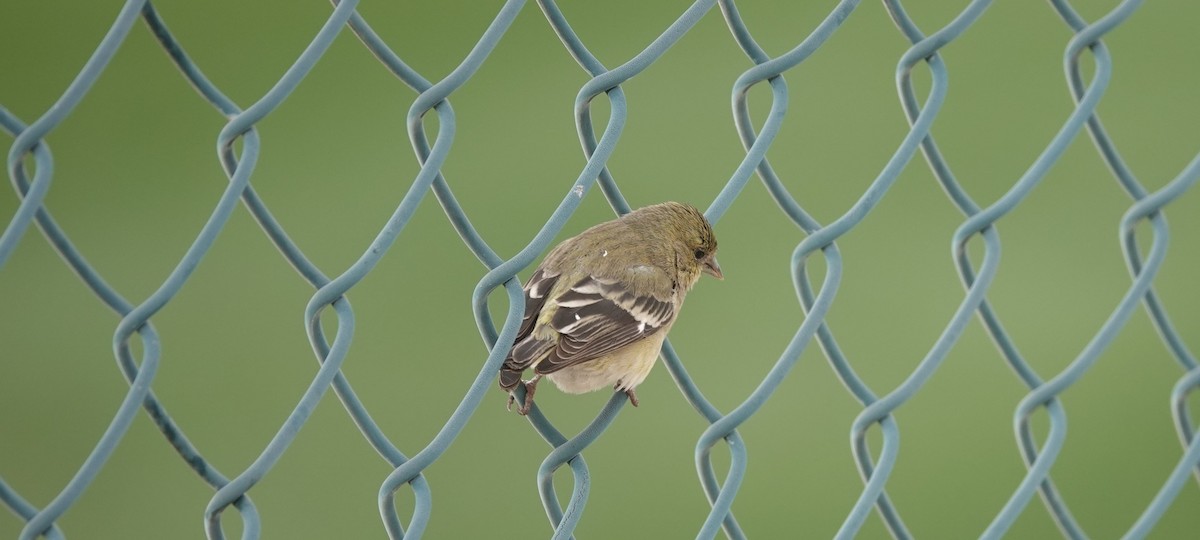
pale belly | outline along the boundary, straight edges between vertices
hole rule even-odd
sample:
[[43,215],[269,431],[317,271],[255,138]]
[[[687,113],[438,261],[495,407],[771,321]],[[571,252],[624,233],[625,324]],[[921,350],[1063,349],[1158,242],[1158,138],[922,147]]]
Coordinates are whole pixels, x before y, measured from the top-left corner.
[[661,345],[666,333],[663,332],[642,342],[602,358],[589,361],[546,375],[561,391],[574,394],[589,392],[605,388],[615,388],[621,390],[633,389],[645,380],[658,358]]

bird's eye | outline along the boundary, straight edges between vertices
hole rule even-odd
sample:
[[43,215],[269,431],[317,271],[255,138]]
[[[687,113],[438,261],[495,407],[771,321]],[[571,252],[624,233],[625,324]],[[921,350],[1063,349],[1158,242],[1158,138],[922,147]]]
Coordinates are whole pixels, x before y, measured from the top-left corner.
[[706,254],[706,252],[702,249],[696,249],[694,253],[695,258],[698,259],[702,259]]

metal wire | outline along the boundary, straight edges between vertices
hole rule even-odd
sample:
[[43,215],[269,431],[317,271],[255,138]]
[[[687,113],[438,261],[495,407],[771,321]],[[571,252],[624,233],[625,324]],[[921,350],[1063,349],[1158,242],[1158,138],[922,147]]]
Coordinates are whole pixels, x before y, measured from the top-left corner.
[[[851,448],[865,486],[837,533],[838,539],[856,536],[874,507],[894,538],[912,538],[885,486],[898,460],[899,430],[894,414],[932,378],[975,314],[1007,363],[1030,391],[1014,411],[1014,431],[1028,472],[981,536],[996,539],[1007,533],[1037,491],[1065,538],[1087,538],[1049,474],[1064,444],[1067,414],[1058,396],[1085,375],[1141,303],[1169,351],[1185,371],[1171,392],[1173,419],[1185,452],[1125,537],[1145,538],[1193,474],[1200,482],[1200,436],[1188,411],[1188,397],[1200,387],[1200,368],[1152,286],[1165,257],[1170,234],[1163,209],[1200,180],[1200,154],[1160,190],[1146,191],[1120,156],[1095,111],[1111,78],[1111,57],[1101,38],[1133,15],[1141,0],[1126,0],[1090,24],[1064,0],[1049,3],[1074,34],[1064,53],[1064,69],[1075,108],[1041,154],[998,201],[981,208],[956,180],[931,131],[948,93],[949,69],[940,54],[985,14],[991,0],[972,0],[951,22],[928,36],[921,32],[898,0],[883,0],[892,21],[911,45],[897,63],[896,85],[910,128],[887,163],[857,201],[833,222],[821,226],[790,194],[766,158],[785,118],[789,96],[784,76],[815,54],[859,6],[858,0],[842,0],[793,49],[772,58],[758,45],[733,0],[697,0],[639,53],[610,70],[591,53],[553,0],[536,0],[551,29],[589,78],[575,99],[576,127],[586,163],[542,228],[518,253],[507,259],[496,253],[471,223],[442,172],[457,129],[449,97],[473,77],[525,7],[525,0],[507,0],[471,51],[447,77],[432,83],[407,65],[355,10],[358,0],[334,0],[331,15],[301,55],[271,89],[244,110],[224,95],[190,58],[149,1],[129,0],[76,78],[45,113],[28,125],[0,106],[0,125],[14,137],[6,165],[20,203],[0,237],[0,269],[32,223],[95,295],[121,318],[113,337],[114,356],[130,387],[110,424],[78,471],[53,499],[40,510],[0,479],[0,500],[26,523],[20,539],[65,537],[55,522],[81,498],[125,434],[141,406],[183,460],[216,491],[205,510],[205,531],[210,539],[224,538],[222,515],[231,505],[241,515],[243,539],[260,538],[262,521],[248,493],[283,456],[323,395],[331,387],[366,440],[393,469],[379,487],[378,506],[383,526],[391,538],[421,538],[432,516],[432,495],[423,471],[446,453],[489,391],[500,364],[511,347],[524,309],[518,274],[543,253],[596,183],[617,215],[631,210],[608,167],[629,113],[621,84],[652,66],[717,5],[734,40],[752,64],[732,85],[733,120],[746,154],[705,213],[714,224],[721,220],[756,173],[782,212],[806,235],[792,253],[792,277],[805,319],[757,388],[726,414],[706,400],[669,341],[662,348],[667,369],[683,395],[709,425],[696,441],[695,460],[701,487],[712,507],[696,538],[747,537],[731,511],[748,466],[746,442],[736,429],[767,404],[814,337],[839,379],[864,408],[851,425]],[[140,304],[129,303],[90,265],[45,207],[55,164],[46,139],[85,96],[140,18],[198,94],[228,120],[218,137],[216,154],[230,180],[199,234],[169,276]],[[283,256],[315,291],[305,309],[309,341],[320,368],[288,417],[252,464],[231,479],[221,474],[188,439],[150,388],[161,358],[159,336],[150,320],[180,291],[224,227],[239,199]],[[389,72],[418,93],[407,113],[408,133],[420,170],[394,212],[354,264],[330,279],[291,239],[250,184],[261,146],[256,126],[301,84],[342,29],[348,27]],[[474,316],[488,354],[462,400],[439,432],[410,458],[402,453],[373,419],[341,370],[355,330],[355,316],[346,294],[374,268],[404,230],[417,207],[431,190],[465,245],[488,270],[471,295]],[[986,296],[997,273],[1001,247],[997,224],[1034,190],[1071,142],[1085,127],[1106,166],[1133,202],[1120,222],[1122,249],[1133,282],[1094,337],[1063,371],[1043,381],[1025,361]],[[825,319],[842,280],[843,262],[836,241],[867,219],[919,150],[950,201],[966,218],[952,236],[951,255],[966,291],[960,305],[924,358],[899,386],[879,398],[856,373]],[[536,404],[527,419],[552,449],[536,472],[540,495],[556,539],[571,538],[586,509],[591,475],[581,454],[613,423],[627,400],[616,392],[591,423],[572,438],[563,434]],[[766,81],[773,99],[761,129],[753,125],[747,98],[752,86]],[[554,473],[568,464],[575,484],[564,509],[554,489]],[[502,286],[510,303],[499,331],[490,314],[488,297]],[[612,110],[598,139],[591,114],[591,103],[604,93]],[[921,105],[911,75],[920,63],[928,66],[933,84]],[[723,481],[719,481],[710,455],[723,440],[732,458]],[[1046,440],[1039,446],[1029,420],[1041,408],[1051,421]],[[407,521],[396,510],[396,493],[408,484],[416,500]],[[808,259],[819,252],[827,267],[820,287],[815,289],[808,274]],[[1141,222],[1149,223],[1152,243],[1144,256],[1134,233]],[[865,438],[878,425],[883,441],[879,457],[872,456]],[[977,269],[966,249],[977,236],[983,241],[983,258]],[[431,145],[423,121],[431,110],[438,115],[438,131]],[[331,338],[320,321],[326,308],[332,308],[338,323]],[[1085,84],[1080,64],[1086,51],[1094,61],[1093,79]],[[134,361],[131,341],[140,339],[141,362]]]

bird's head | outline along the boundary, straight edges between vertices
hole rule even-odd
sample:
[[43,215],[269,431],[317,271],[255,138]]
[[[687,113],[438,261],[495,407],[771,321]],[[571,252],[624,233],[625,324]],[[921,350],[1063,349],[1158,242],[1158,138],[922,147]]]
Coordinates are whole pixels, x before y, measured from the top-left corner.
[[689,205],[675,202],[666,202],[636,210],[628,216],[646,220],[649,230],[656,231],[664,236],[667,244],[673,246],[675,252],[673,258],[689,289],[699,278],[702,272],[723,280],[723,273],[716,259],[717,241],[710,223],[699,210]]

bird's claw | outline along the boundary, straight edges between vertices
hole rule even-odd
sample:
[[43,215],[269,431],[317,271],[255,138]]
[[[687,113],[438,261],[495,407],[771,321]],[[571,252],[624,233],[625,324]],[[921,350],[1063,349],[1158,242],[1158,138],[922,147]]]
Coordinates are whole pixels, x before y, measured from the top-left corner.
[[[533,406],[533,399],[536,389],[537,384],[542,375],[535,375],[531,380],[522,382],[526,391],[522,404],[517,409],[517,413],[523,416],[527,415]],[[509,411],[516,398],[514,393],[510,393],[509,400]]]
[[[633,388],[628,388],[623,391],[627,396],[632,406],[636,407],[639,405],[639,401],[635,393]],[[620,390],[620,382],[614,388],[614,390]]]

